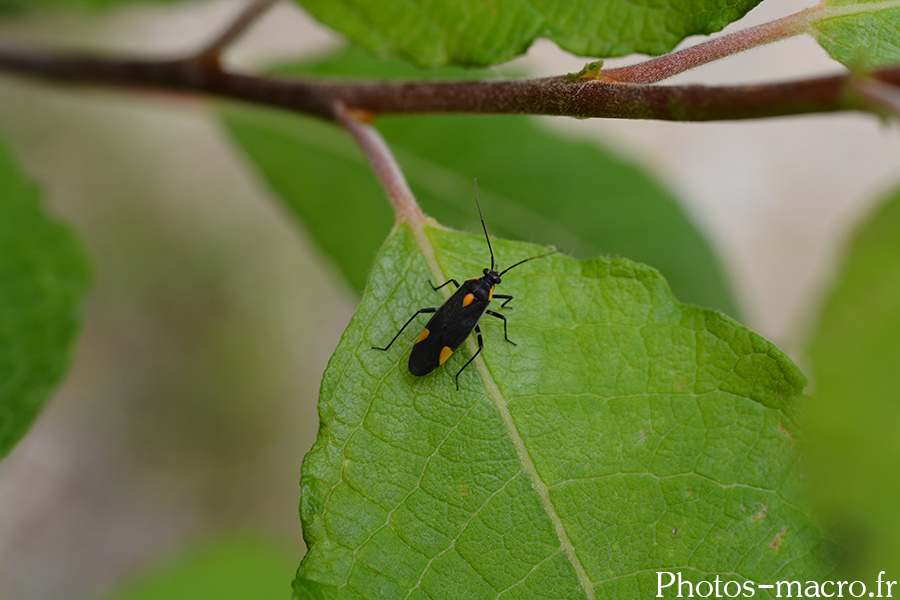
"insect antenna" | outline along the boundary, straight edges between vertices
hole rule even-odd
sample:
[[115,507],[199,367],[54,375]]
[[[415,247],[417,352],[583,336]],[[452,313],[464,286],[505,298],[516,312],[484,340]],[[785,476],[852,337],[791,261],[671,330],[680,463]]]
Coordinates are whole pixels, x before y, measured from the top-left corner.
[[478,200],[477,177],[475,180],[475,197],[476,205],[478,209],[479,215],[489,249],[490,254],[491,258],[491,265],[490,270],[494,271],[495,266],[494,257],[491,245],[486,227],[480,207]]
[[516,263],[502,271],[498,275],[502,277],[502,275],[516,267],[524,263],[534,260],[546,257],[554,254],[558,252],[558,250],[554,248],[552,251],[544,254],[524,259]]

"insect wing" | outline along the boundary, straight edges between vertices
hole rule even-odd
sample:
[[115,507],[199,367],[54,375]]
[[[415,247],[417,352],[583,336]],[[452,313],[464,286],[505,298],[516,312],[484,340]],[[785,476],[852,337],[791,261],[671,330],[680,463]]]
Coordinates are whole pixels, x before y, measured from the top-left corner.
[[409,358],[408,367],[411,374],[418,376],[426,375],[444,363],[449,357],[469,336],[488,308],[488,302],[473,302],[463,307],[463,298],[470,292],[464,284],[441,306],[428,322],[414,345]]

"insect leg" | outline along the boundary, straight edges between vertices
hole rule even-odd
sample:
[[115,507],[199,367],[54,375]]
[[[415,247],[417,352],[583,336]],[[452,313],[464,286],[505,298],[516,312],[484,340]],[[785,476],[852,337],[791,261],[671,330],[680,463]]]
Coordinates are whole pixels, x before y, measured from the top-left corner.
[[455,288],[459,288],[459,283],[454,279],[450,279],[444,283],[439,286],[435,286],[429,281],[435,291],[436,291],[444,287],[450,283],[454,284]]
[[500,294],[494,294],[493,297],[495,299],[504,299],[505,301],[501,304],[501,308],[504,308],[513,298],[514,297],[510,295]]
[[507,329],[507,320],[505,316],[499,313],[497,313],[491,310],[487,310],[486,313],[502,320],[504,325],[504,334],[506,341],[514,345],[517,345],[508,338]]
[[400,329],[397,333],[392,339],[387,346],[383,347],[379,347],[373,346],[372,349],[387,351],[396,340],[399,336],[404,330],[419,314],[434,313],[438,310],[438,307],[432,307],[430,308],[424,308],[420,309],[410,317],[404,325]]
[[478,325],[476,325],[474,330],[477,338],[478,345],[478,349],[474,355],[469,359],[457,373],[455,377],[456,383],[456,389],[459,390],[459,376],[462,372],[480,353],[483,349],[484,345],[481,331]]

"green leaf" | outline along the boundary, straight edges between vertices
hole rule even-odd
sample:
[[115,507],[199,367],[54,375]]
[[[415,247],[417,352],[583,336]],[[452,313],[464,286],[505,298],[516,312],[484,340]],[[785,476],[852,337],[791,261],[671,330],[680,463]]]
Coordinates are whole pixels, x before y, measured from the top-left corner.
[[603,60],[587,62],[582,69],[575,73],[568,73],[567,75],[570,80],[586,79],[599,79],[603,65]]
[[896,0],[830,0],[814,14],[812,23],[818,42],[836,60],[851,68],[870,69],[876,67],[900,65],[900,2]]
[[[603,254],[619,254],[651,264],[662,271],[680,299],[737,315],[737,308],[715,254],[672,195],[637,166],[593,143],[571,140],[538,127],[536,119],[517,116],[481,117],[431,117],[383,119],[377,123],[398,159],[422,208],[442,222],[469,229],[479,228],[475,209],[473,178],[479,179],[479,193],[491,233],[552,244],[575,256],[588,258]],[[228,131],[320,246],[332,258],[353,287],[362,290],[368,268],[393,219],[369,166],[343,131],[314,120],[244,108],[229,108],[224,114]],[[290,69],[290,73],[366,74],[371,77],[417,76],[420,72],[391,63],[362,58],[358,52],[349,52],[310,69]],[[484,248],[476,255],[487,262]],[[457,73],[445,71],[437,75],[453,76]]]
[[896,510],[900,481],[892,475],[900,471],[900,440],[895,432],[900,415],[897,393],[900,388],[900,255],[897,241],[900,237],[900,191],[899,187],[881,208],[860,226],[849,246],[845,262],[839,273],[808,346],[808,352],[816,386],[815,410],[810,412],[810,446],[819,471],[817,479],[824,500],[840,518],[857,549],[857,572],[900,568],[900,516]]
[[[422,323],[411,326],[387,352],[377,351],[419,307],[436,305],[444,299],[427,282],[480,275],[483,236],[430,227],[416,234],[404,224],[389,237],[372,269],[366,294],[329,363],[321,386],[319,437],[303,464],[301,514],[308,549],[295,582],[296,598],[655,598],[658,570],[679,571],[686,580],[715,579],[772,583],[777,579],[820,580],[835,568],[835,547],[815,524],[805,501],[797,459],[798,405],[806,380],[794,364],[770,343],[717,312],[679,304],[656,270],[621,258],[580,261],[559,255],[528,262],[505,276],[500,291],[516,296],[508,315],[510,345],[496,319],[482,321],[485,349],[454,387],[454,375],[476,349],[472,338],[436,372],[417,379],[406,370],[407,355]],[[494,251],[505,264],[542,253],[544,248],[496,239]]]
[[38,190],[17,169],[7,148],[0,143],[0,458],[6,455],[16,442],[23,436],[52,390],[61,380],[68,364],[71,347],[80,322],[80,307],[88,284],[88,270],[81,246],[68,228],[49,219],[40,207]]
[[[391,143],[421,205],[439,221],[478,231],[479,224],[474,206],[472,176],[478,176],[478,193],[491,234],[553,245],[578,258],[591,258],[601,255],[620,255],[658,267],[681,300],[737,314],[736,305],[717,259],[708,243],[682,210],[677,200],[645,171],[596,143],[569,139],[541,128],[536,119],[525,117],[501,117],[482,119],[467,119],[448,117],[422,118],[386,121],[381,127],[387,140]],[[488,259],[484,247],[475,257],[486,263]]]
[[222,114],[228,132],[291,212],[298,217],[310,236],[327,256],[333,260],[352,288],[361,290],[376,250],[391,226],[393,219],[390,207],[360,152],[345,133],[332,125],[313,119],[237,107],[227,107]]
[[524,53],[537,37],[547,37],[566,50],[581,55],[608,57],[634,53],[663,54],[689,35],[711,33],[742,17],[761,0],[660,0],[637,2],[618,0],[496,0],[490,3],[479,0],[458,0],[451,2],[412,3],[387,0],[349,0],[341,2],[330,0],[298,0],[316,19],[346,36],[356,44],[376,54],[398,56],[421,66],[437,66],[450,64],[486,66],[501,63]]

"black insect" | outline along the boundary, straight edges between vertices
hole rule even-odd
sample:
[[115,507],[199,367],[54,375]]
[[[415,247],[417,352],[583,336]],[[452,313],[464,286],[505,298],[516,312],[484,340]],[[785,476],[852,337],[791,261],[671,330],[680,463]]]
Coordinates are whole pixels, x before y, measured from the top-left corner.
[[556,251],[522,260],[499,273],[495,269],[494,255],[478,201],[476,183],[476,203],[491,257],[491,268],[484,268],[482,277],[465,280],[461,286],[454,278],[438,286],[431,285],[436,291],[451,283],[457,288],[453,295],[439,307],[422,308],[412,315],[385,347],[372,347],[378,350],[387,351],[410,323],[420,314],[434,313],[415,342],[408,363],[409,372],[416,376],[424,376],[445,363],[454,351],[458,349],[474,330],[477,337],[478,349],[456,374],[456,388],[459,389],[459,376],[483,349],[484,345],[481,331],[478,324],[485,314],[501,319],[504,325],[504,336],[506,341],[515,345],[508,337],[506,316],[488,309],[490,302],[495,298],[505,300],[500,307],[504,307],[514,298],[510,295],[494,294],[494,286],[501,284],[501,276],[523,263],[550,255]]

